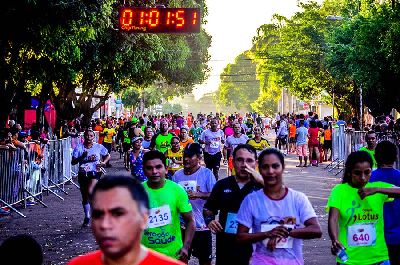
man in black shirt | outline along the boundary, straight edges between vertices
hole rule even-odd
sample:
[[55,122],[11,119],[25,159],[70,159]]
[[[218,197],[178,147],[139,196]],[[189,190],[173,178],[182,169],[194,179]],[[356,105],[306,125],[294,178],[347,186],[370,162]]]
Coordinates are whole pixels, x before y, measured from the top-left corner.
[[[252,248],[251,244],[236,244],[236,233],[237,227],[236,216],[242,202],[247,195],[263,187],[263,181],[259,173],[255,170],[257,158],[256,151],[253,147],[247,144],[239,144],[233,152],[233,162],[236,176],[231,176],[218,181],[213,188],[210,196],[205,204],[203,213],[209,229],[216,234],[216,265],[224,265],[228,264],[243,265],[248,265],[252,252]],[[219,214],[219,219],[215,221],[215,215]]]

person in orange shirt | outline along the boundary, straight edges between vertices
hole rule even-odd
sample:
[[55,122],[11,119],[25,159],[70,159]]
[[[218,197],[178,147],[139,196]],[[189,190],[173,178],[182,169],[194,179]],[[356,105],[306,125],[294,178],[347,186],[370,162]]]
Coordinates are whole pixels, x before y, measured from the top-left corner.
[[193,123],[193,117],[191,113],[188,113],[186,120],[186,125],[187,123],[188,128],[191,128]]
[[[330,161],[332,158],[332,130],[328,125],[324,125],[324,143],[323,147],[325,156],[324,157],[324,161]],[[329,155],[330,153],[329,159],[327,159],[328,154],[328,150],[330,150]]]
[[100,179],[93,190],[92,197],[92,231],[100,249],[82,256],[75,257],[67,265],[108,265],[112,264],[117,265],[131,264],[142,265],[183,265],[183,263],[144,247],[141,243],[142,234],[148,223],[150,203],[147,193],[142,185],[134,179],[121,176],[113,176]]
[[96,120],[96,125],[93,129],[93,131],[97,131],[99,133],[99,137],[98,142],[100,144],[102,144],[104,139],[104,135],[102,135],[103,129],[102,125],[101,124],[101,120],[99,119]]
[[190,137],[188,135],[188,128],[185,126],[183,126],[180,130],[179,139],[180,137],[180,145],[182,149],[185,149],[186,147],[189,143],[193,143],[195,141]]
[[297,129],[295,124],[293,120],[290,120],[289,123],[289,152],[292,153],[296,153],[296,129]]

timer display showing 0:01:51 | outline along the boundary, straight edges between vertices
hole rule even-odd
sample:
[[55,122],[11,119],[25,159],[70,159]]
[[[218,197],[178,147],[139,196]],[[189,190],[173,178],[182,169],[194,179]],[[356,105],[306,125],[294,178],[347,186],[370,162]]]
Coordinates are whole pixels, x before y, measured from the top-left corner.
[[125,31],[139,33],[196,33],[200,32],[200,8],[149,8],[127,7],[123,7],[119,13],[120,29]]

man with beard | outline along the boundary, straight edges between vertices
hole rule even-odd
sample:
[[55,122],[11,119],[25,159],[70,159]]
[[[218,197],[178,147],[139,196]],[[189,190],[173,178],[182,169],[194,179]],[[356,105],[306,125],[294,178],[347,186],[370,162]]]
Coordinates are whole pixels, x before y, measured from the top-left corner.
[[77,257],[71,260],[67,265],[122,265],[126,264],[149,265],[155,264],[162,265],[182,265],[184,264],[173,259],[146,248],[140,243],[143,230],[146,228],[149,216],[149,198],[143,186],[132,178],[115,176],[101,179],[96,185],[93,191],[92,198],[92,229],[95,238],[101,249],[82,256]]
[[[217,182],[212,191],[205,205],[203,214],[209,229],[216,234],[216,265],[234,264],[237,265],[248,265],[252,252],[252,248],[251,244],[237,244],[236,239],[237,225],[236,216],[242,202],[246,196],[254,191],[261,189],[263,181],[259,173],[255,170],[257,161],[256,150],[251,146],[247,144],[239,144],[233,152],[233,163],[235,171],[235,176],[228,177]],[[219,220],[215,220],[215,216],[219,213]]]

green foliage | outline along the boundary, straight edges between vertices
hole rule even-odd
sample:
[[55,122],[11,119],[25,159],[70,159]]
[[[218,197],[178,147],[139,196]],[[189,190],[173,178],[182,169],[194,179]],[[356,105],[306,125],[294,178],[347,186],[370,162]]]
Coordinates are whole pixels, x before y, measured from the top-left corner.
[[180,104],[173,104],[166,102],[168,103],[166,103],[162,105],[163,113],[178,113],[182,112],[183,108]]
[[244,52],[236,57],[234,64],[228,64],[220,76],[221,83],[217,92],[216,93],[216,100],[217,104],[227,106],[232,106],[238,109],[246,109],[250,111],[252,110],[250,104],[254,102],[258,98],[260,83],[256,76],[256,64],[252,62],[251,58]]

